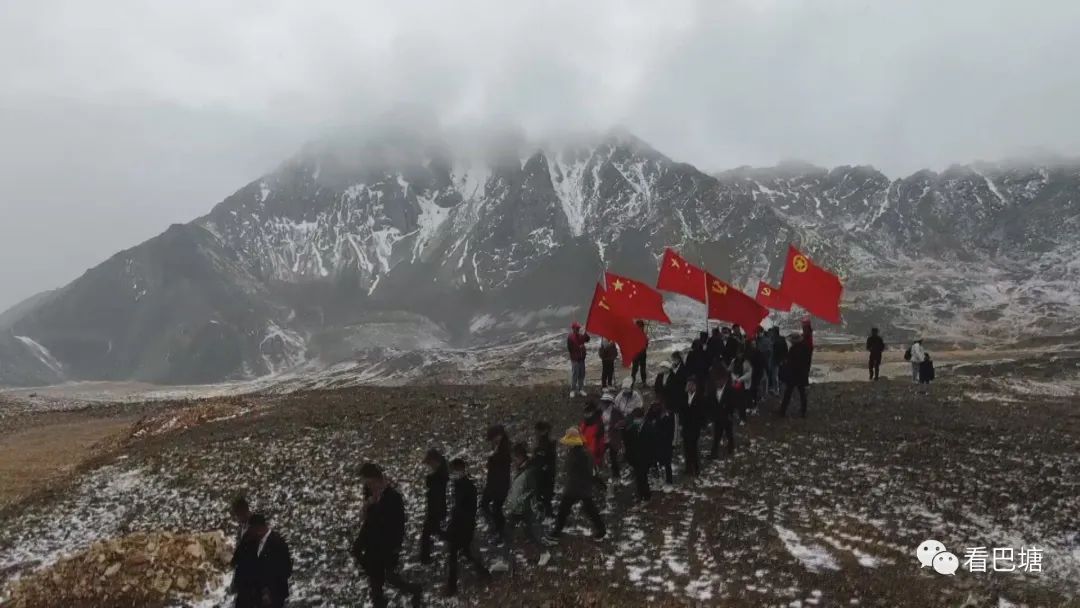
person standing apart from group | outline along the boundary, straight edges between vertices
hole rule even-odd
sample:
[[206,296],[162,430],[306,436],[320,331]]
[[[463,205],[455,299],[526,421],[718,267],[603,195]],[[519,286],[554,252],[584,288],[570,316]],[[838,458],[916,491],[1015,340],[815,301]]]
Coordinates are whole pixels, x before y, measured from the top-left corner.
[[879,329],[875,327],[871,329],[871,335],[867,338],[866,345],[866,349],[869,353],[869,380],[874,381],[879,379],[880,375],[880,369],[883,353],[887,347],[879,333]]
[[916,339],[905,354],[905,358],[910,362],[912,371],[912,378],[914,383],[920,383],[920,367],[926,357],[926,353],[923,347],[922,339]]
[[583,332],[579,323],[574,322],[571,327],[571,332],[567,339],[568,354],[571,365],[571,376],[570,397],[581,396],[587,396],[584,390],[586,371],[585,361],[586,357],[586,345],[591,339],[587,332]]

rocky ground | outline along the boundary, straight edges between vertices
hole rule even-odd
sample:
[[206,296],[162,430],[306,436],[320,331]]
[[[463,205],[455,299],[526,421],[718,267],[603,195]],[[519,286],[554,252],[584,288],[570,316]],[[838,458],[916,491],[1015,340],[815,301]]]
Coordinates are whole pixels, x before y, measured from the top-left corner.
[[[427,604],[435,606],[683,606],[1080,606],[1080,397],[1052,379],[1075,370],[1075,359],[1044,358],[1055,373],[1043,378],[1035,369],[1013,379],[995,362],[923,389],[901,380],[815,384],[809,418],[774,418],[775,400],[736,432],[739,448],[733,459],[709,463],[701,480],[681,479],[646,505],[634,504],[628,483],[613,484],[602,494],[610,534],[601,544],[592,542],[580,517],[547,566],[535,566],[537,551],[526,545],[515,554],[513,571],[482,587],[467,570],[459,600],[439,599],[442,569],[424,568],[411,559],[422,510],[421,457],[430,445],[482,462],[482,430],[491,423],[506,424],[515,437],[525,437],[534,420],[544,418],[559,430],[578,421],[582,400],[568,401],[562,388],[551,386],[362,387],[203,401],[119,406],[105,417],[138,415],[113,448],[82,463],[63,482],[0,510],[0,587],[103,539],[137,532],[229,530],[225,509],[232,494],[246,491],[291,543],[296,564],[292,606],[364,606],[364,585],[346,554],[359,518],[360,486],[356,471],[366,459],[382,462],[401,485],[412,511],[407,574],[428,586]],[[919,567],[914,548],[931,537],[961,556],[966,547],[1043,548],[1043,571],[937,574]],[[201,606],[223,602],[222,579],[213,581]],[[9,420],[1,432],[6,442],[18,431]],[[32,426],[34,415],[21,414],[20,426]],[[481,543],[486,558],[494,560],[498,552]]]

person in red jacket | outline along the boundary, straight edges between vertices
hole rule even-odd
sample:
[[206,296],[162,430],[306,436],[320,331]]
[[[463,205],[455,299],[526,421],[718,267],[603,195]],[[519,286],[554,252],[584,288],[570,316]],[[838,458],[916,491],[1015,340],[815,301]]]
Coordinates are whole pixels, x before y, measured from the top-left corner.
[[571,376],[570,397],[581,396],[587,396],[584,390],[585,376],[585,367],[586,349],[585,345],[591,338],[587,333],[582,331],[579,323],[574,322],[571,327],[571,332],[567,339],[568,356],[571,363]]
[[586,450],[593,457],[594,467],[598,469],[602,465],[607,446],[606,438],[604,432],[602,414],[594,402],[590,401],[585,405],[583,419],[579,426],[579,430],[585,443]]

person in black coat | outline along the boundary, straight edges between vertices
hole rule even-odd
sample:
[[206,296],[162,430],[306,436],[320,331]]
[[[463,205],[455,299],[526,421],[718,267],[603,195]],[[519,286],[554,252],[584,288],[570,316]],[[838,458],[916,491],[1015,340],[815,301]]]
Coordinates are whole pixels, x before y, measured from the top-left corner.
[[557,544],[571,512],[576,504],[581,503],[585,513],[593,525],[593,539],[600,540],[606,536],[606,528],[593,496],[593,458],[586,449],[584,439],[579,429],[575,427],[570,427],[559,442],[569,449],[564,462],[564,479],[563,488],[554,528],[545,540],[545,544],[552,545]]
[[448,579],[445,594],[450,597],[456,594],[458,587],[458,560],[463,556],[476,570],[483,580],[490,579],[490,573],[484,565],[473,548],[473,543],[477,520],[476,514],[478,502],[476,485],[468,475],[466,462],[460,458],[455,458],[450,464],[453,492],[453,501],[449,519],[444,535],[449,546],[447,555]]
[[702,380],[706,379],[710,365],[703,343],[700,339],[693,341],[689,354],[688,352],[685,366],[687,370],[687,379],[693,378],[698,380]]
[[501,544],[505,525],[504,507],[511,483],[511,447],[509,437],[504,427],[500,425],[494,425],[487,430],[486,438],[492,450],[487,459],[487,474],[480,505],[482,511],[487,519],[490,526],[493,539],[497,544]]
[[675,415],[667,408],[666,401],[662,398],[661,400],[652,404],[646,416],[646,423],[651,429],[652,434],[655,438],[655,464],[663,471],[665,483],[669,484],[673,483],[672,465],[675,430]]
[[705,344],[705,350],[707,359],[711,367],[717,360],[721,359],[724,350],[725,336],[721,331],[719,327],[714,327],[711,335]]
[[869,380],[873,381],[879,379],[883,352],[885,351],[886,346],[882,338],[879,334],[879,328],[872,328],[871,333],[866,342],[866,349],[869,353],[869,360],[868,364],[869,370]]
[[807,399],[806,388],[809,384],[809,379],[811,363],[811,352],[801,334],[792,334],[790,338],[792,344],[785,361],[785,389],[779,416],[785,416],[793,391],[798,390],[801,403],[801,416],[806,417]]
[[680,417],[682,433],[686,474],[692,476],[700,475],[700,457],[698,445],[702,425],[708,418],[709,409],[703,383],[696,378],[692,378],[687,381],[686,390],[686,406]]
[[550,436],[551,426],[547,421],[538,421],[535,425],[535,443],[533,451],[533,458],[536,462],[538,488],[537,497],[541,510],[545,516],[553,516],[552,502],[554,495],[555,479],[557,471],[557,444]]
[[400,493],[386,479],[380,467],[373,463],[365,463],[359,470],[367,495],[361,529],[351,548],[351,554],[368,578],[370,597],[375,608],[383,608],[389,604],[382,587],[387,584],[413,596],[414,606],[422,602],[422,588],[403,579],[398,571],[407,518],[404,501]]
[[786,374],[783,368],[786,363],[788,352],[788,345],[786,340],[781,334],[778,327],[774,327],[769,329],[772,334],[772,355],[770,363],[770,374],[772,377],[770,381],[776,395],[780,395],[780,386],[783,382],[783,378]]
[[739,403],[742,397],[732,384],[730,374],[725,367],[716,367],[713,371],[713,379],[711,383],[708,398],[712,414],[713,432],[713,438],[709,458],[714,459],[719,458],[719,449],[721,438],[726,440],[726,450],[729,455],[734,454],[734,416]]
[[447,511],[447,488],[449,481],[449,471],[446,459],[439,450],[432,448],[427,453],[424,459],[424,465],[429,469],[425,479],[425,517],[421,533],[419,562],[429,565],[432,561],[432,553],[434,542],[434,537],[440,533]]
[[287,543],[278,533],[270,528],[263,514],[255,513],[250,516],[247,530],[233,557],[233,566],[235,570],[234,585],[237,593],[236,608],[283,608],[289,595],[289,582],[292,572],[292,562]]
[[639,501],[647,501],[651,499],[651,492],[648,479],[650,469],[656,463],[656,440],[655,429],[650,425],[646,425],[644,408],[638,408],[632,411],[624,435],[625,448],[627,461],[631,468],[635,482],[636,495]]

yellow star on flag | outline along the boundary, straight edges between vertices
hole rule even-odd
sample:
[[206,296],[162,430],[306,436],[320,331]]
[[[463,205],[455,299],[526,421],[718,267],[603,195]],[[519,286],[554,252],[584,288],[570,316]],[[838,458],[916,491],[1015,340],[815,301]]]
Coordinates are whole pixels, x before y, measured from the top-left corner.
[[617,279],[616,280],[613,284],[615,291],[622,291],[624,285],[625,285],[621,280]]

